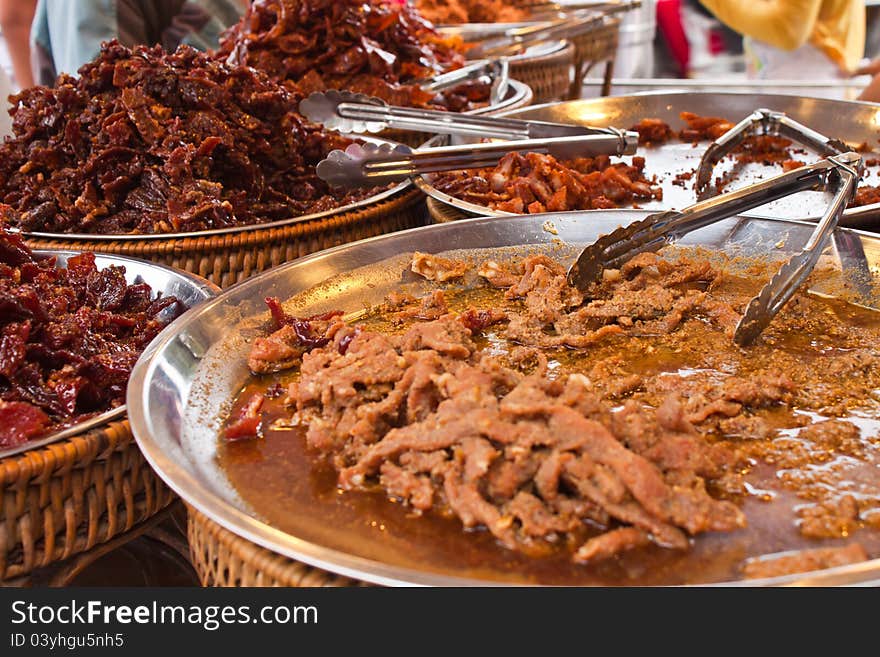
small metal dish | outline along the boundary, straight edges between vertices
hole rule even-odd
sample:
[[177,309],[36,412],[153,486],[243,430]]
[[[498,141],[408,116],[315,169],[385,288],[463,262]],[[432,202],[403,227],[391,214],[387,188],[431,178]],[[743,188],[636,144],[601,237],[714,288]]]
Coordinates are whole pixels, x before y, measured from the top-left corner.
[[[189,309],[219,293],[219,288],[201,277],[182,271],[134,258],[105,254],[95,254],[96,265],[100,269],[113,265],[125,267],[125,276],[128,284],[145,283],[149,284],[155,294],[160,293],[164,296],[175,296]],[[0,451],[0,459],[50,444],[82,433],[124,416],[126,411],[126,406],[122,405],[26,443]],[[35,255],[41,257],[55,256],[58,266],[64,267],[68,259],[80,253],[70,251],[33,250]]]

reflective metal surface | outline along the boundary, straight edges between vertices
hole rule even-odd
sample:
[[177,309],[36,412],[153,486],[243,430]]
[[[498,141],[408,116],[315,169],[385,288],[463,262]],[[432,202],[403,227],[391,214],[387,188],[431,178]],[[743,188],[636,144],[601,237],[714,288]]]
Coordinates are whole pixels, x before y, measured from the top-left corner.
[[[282,265],[230,288],[176,321],[146,350],[132,372],[127,399],[129,417],[138,444],[154,469],[185,501],[230,531],[270,550],[317,567],[373,583],[391,585],[483,585],[499,583],[493,579],[470,579],[426,565],[415,570],[391,561],[359,555],[357,545],[345,550],[286,533],[262,521],[240,498],[217,463],[218,434],[224,415],[247,375],[246,358],[252,338],[265,333],[269,315],[264,297],[294,298],[287,307],[303,314],[338,309],[351,313],[382,300],[386,294],[415,277],[408,271],[410,253],[416,250],[431,252],[482,249],[501,260],[522,256],[524,250],[546,251],[568,263],[582,246],[625,223],[646,217],[644,211],[596,211],[470,220],[430,226],[366,240],[316,254]],[[801,250],[815,228],[813,224],[733,217],[689,234],[679,243],[725,249],[740,255],[776,253],[780,258]],[[792,584],[837,585],[880,581],[880,558],[869,562],[810,574],[746,582],[748,586]],[[880,274],[880,237],[853,233],[860,237],[874,279]]]
[[[515,118],[587,125],[629,128],[644,118],[660,118],[677,130],[684,125],[679,113],[686,111],[705,116],[721,116],[735,123],[759,108],[766,108],[785,113],[797,121],[831,138],[840,140],[854,147],[865,143],[871,152],[861,153],[865,159],[879,158],[880,104],[771,94],[734,93],[659,92],[626,96],[606,97],[534,106],[502,114]],[[707,143],[694,145],[675,141],[658,147],[640,148],[639,154],[646,158],[645,175],[649,178],[655,176],[663,191],[663,200],[641,203],[644,209],[681,209],[697,201],[692,180],[676,182],[676,176],[696,171]],[[816,220],[827,203],[821,192],[805,192],[798,195],[774,202],[750,213],[755,216]],[[435,199],[473,215],[484,216],[513,216],[506,213],[462,201],[438,190],[430,184],[431,176],[427,175],[414,180],[420,188]],[[737,168],[734,180],[727,187],[729,191],[779,173],[780,167],[752,163]],[[880,218],[880,203],[846,210],[840,224],[852,227],[863,227]],[[871,167],[863,178],[865,184],[880,185],[880,167]],[[716,168],[715,175],[726,175],[733,169],[733,162],[725,161]],[[820,154],[805,149],[805,154],[797,156],[807,163],[818,161]],[[446,137],[436,137],[425,145],[437,146],[445,141]]]
[[[160,292],[163,296],[176,296],[187,308],[191,308],[219,293],[220,288],[202,278],[183,271],[133,258],[106,254],[95,254],[96,264],[99,270],[111,265],[125,267],[125,278],[129,284],[146,283],[151,286],[154,296]],[[9,456],[53,443],[66,438],[74,436],[123,416],[126,410],[125,404],[40,438],[12,448],[0,450],[0,459]],[[68,259],[79,254],[71,251],[33,250],[34,254],[41,257],[55,256],[58,267],[64,267]],[[173,312],[169,307],[166,311]]]

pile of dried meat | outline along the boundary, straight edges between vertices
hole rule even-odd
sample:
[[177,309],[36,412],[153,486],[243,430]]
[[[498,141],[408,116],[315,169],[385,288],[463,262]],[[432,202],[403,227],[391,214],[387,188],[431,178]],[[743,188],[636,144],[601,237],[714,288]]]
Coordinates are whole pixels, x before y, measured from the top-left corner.
[[[174,296],[157,297],[146,283],[127,285],[124,267],[110,266],[97,270],[94,254],[85,253],[68,259],[66,268],[57,267],[53,258],[37,260],[18,235],[0,229],[0,448],[12,447],[123,404],[131,369],[145,347],[162,328],[184,309]],[[4,205],[0,210],[5,217],[12,210]]]
[[342,89],[379,97],[394,105],[425,107],[462,111],[484,105],[489,100],[489,85],[481,82],[470,83],[439,94],[426,92],[419,85],[419,81],[460,67],[465,63],[464,46],[460,40],[445,38],[408,3],[373,0],[258,0],[253,2],[242,20],[225,34],[218,54],[231,63],[249,66],[265,71],[276,79],[290,81],[304,94],[329,89]]
[[99,57],[82,67],[77,78],[61,75],[53,88],[33,87],[13,97],[14,136],[0,146],[0,200],[18,211],[12,219],[24,231],[111,234],[175,233],[263,223],[330,209],[374,193],[363,189],[355,194],[335,191],[315,175],[314,166],[333,149],[344,148],[351,141],[307,123],[296,111],[299,97],[264,74],[249,68],[229,66],[183,45],[172,54],[158,47],[130,50],[114,42],[105,45]]
[[531,13],[527,8],[514,6],[505,0],[417,0],[416,7],[425,18],[435,24],[446,25],[469,23],[500,23],[519,22],[527,20]]

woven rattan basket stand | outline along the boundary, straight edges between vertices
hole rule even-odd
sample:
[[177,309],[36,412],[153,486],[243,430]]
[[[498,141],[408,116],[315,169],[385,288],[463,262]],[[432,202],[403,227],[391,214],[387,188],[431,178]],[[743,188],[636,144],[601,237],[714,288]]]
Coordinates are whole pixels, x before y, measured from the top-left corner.
[[604,63],[603,81],[601,91],[602,96],[610,95],[615,59],[618,46],[620,22],[620,18],[605,17],[601,26],[572,40],[576,48],[575,61],[575,72],[567,99],[574,100],[581,98],[584,79],[594,67]]
[[331,587],[363,585],[363,583],[310,566],[270,551],[236,535],[217,524],[192,507],[188,507],[188,536],[191,560],[203,586],[220,587],[239,587],[246,586],[269,587]]
[[77,436],[0,460],[0,583],[10,582],[35,570],[74,557],[123,535],[159,513],[177,498],[147,464],[136,444],[127,420],[110,423]]
[[566,42],[564,47],[556,51],[538,55],[512,58],[510,62],[510,74],[512,78],[522,81],[530,87],[533,93],[532,104],[539,104],[564,100],[570,92],[576,63],[576,48],[572,43]]

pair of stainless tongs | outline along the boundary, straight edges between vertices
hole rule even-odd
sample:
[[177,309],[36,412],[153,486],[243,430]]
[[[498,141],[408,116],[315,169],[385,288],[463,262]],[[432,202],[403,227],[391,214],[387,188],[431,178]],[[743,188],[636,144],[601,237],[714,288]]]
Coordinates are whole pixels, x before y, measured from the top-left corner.
[[681,211],[667,211],[654,214],[602,237],[583,251],[568,271],[568,281],[574,286],[585,291],[599,279],[604,269],[616,269],[639,253],[656,251],[695,230],[797,192],[812,189],[833,190],[834,196],[802,251],[784,264],[756,297],[751,300],[734,333],[734,341],[742,346],[752,343],[810,274],[830,239],[847,204],[853,197],[862,172],[862,159],[856,152],[845,152],[752,185],[700,202]]
[[318,177],[332,185],[346,188],[367,187],[401,181],[417,175],[452,170],[480,168],[494,166],[506,155],[512,152],[531,152],[550,155],[562,160],[599,155],[634,154],[638,139],[637,133],[608,128],[603,134],[594,134],[471,144],[414,150],[405,145],[361,143],[350,144],[345,150],[334,150],[315,167]]
[[546,15],[552,15],[567,14],[587,11],[600,12],[606,16],[624,12],[639,8],[642,4],[641,0],[578,0],[574,2],[559,3],[555,2],[540,2],[529,5],[532,21]]
[[420,84],[421,89],[430,93],[434,93],[459,86],[467,82],[487,79],[491,82],[490,91],[490,104],[497,104],[505,98],[509,85],[509,61],[504,57],[496,59],[484,59],[445,73],[440,74],[424,80]]
[[346,133],[375,133],[390,128],[431,133],[495,138],[512,140],[548,138],[581,135],[610,135],[619,136],[619,130],[548,122],[532,121],[393,106],[375,97],[344,91],[330,90],[322,92],[314,92],[301,102],[299,108],[301,114],[311,121],[322,125],[326,128]]
[[789,138],[813,149],[823,156],[829,156],[849,152],[849,147],[841,141],[827,137],[794,120],[784,113],[767,109],[758,109],[737,124],[708,146],[702,157],[696,174],[695,189],[698,199],[705,199],[711,192],[710,183],[712,172],[717,163],[743,142],[747,137],[759,135],[777,136]]

